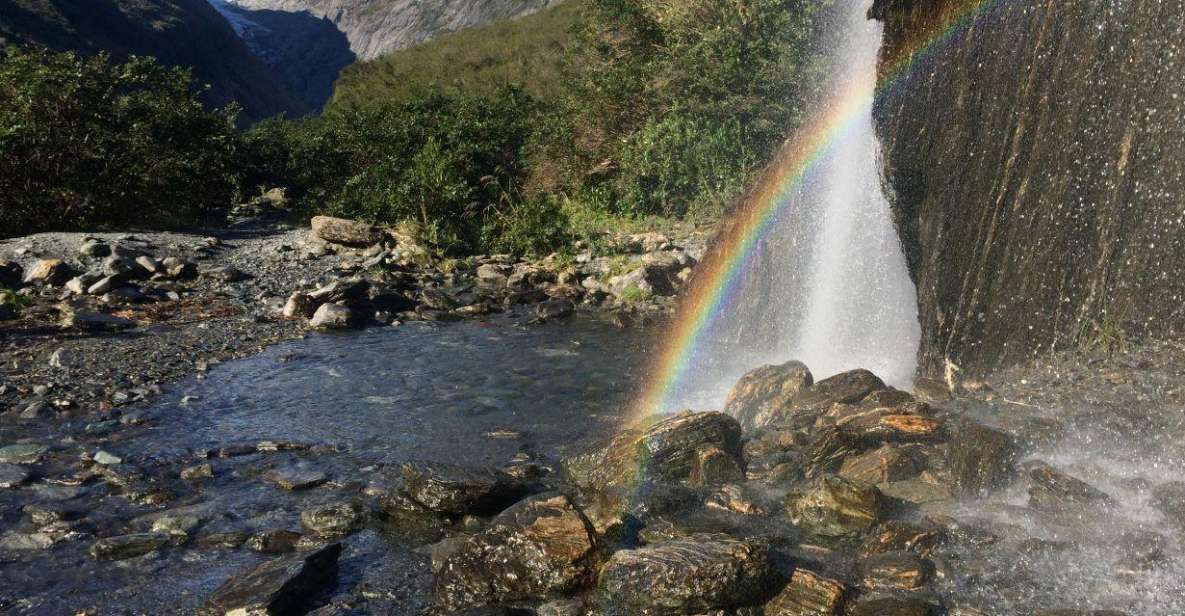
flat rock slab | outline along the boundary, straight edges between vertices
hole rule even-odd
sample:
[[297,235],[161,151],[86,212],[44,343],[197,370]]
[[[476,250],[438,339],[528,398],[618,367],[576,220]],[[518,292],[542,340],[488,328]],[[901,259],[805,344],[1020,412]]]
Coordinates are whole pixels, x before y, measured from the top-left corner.
[[32,443],[20,443],[16,444],[0,447],[0,463],[9,464],[29,464],[37,462],[43,454],[49,450],[48,446]]
[[401,491],[406,497],[433,512],[458,515],[465,514],[488,515],[499,512],[520,498],[525,492],[524,487],[508,475],[494,469],[472,469],[449,464],[421,462],[412,462],[401,465],[400,472],[403,482]]
[[122,560],[144,555],[162,549],[171,543],[172,539],[169,535],[158,533],[139,533],[134,534],[110,537],[100,539],[91,546],[90,553],[96,560]]
[[205,609],[218,614],[259,614],[278,615],[303,614],[307,612],[310,600],[333,585],[337,578],[338,560],[342,552],[342,544],[335,543],[308,554],[288,556],[267,562],[246,572],[233,576],[215,591],[207,600]]
[[317,469],[301,467],[284,467],[270,472],[265,476],[266,480],[283,489],[293,491],[310,489],[326,482],[329,478],[325,473]]
[[14,488],[22,484],[30,478],[30,472],[25,468],[18,465],[6,463],[0,463],[0,489],[7,489]]

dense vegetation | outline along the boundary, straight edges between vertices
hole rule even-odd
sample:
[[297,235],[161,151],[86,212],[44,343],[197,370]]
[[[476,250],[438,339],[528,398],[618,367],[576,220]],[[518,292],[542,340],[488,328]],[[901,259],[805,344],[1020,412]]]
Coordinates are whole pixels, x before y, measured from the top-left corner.
[[[180,154],[194,148],[187,167],[219,187],[181,190],[188,179],[176,168],[167,183],[192,199],[225,206],[234,188],[243,195],[271,185],[285,186],[302,214],[328,213],[408,226],[442,249],[459,252],[489,250],[535,253],[553,249],[570,237],[574,220],[651,216],[713,218],[733,202],[799,119],[813,68],[809,52],[820,2],[800,0],[691,0],[674,4],[655,0],[572,0],[533,17],[452,35],[347,72],[335,101],[319,119],[266,121],[241,136],[212,132],[199,118],[230,120],[230,112],[199,112],[192,97],[169,114],[179,126],[147,129],[92,106],[119,108],[125,86],[80,101],[74,116],[56,111],[58,104],[16,109],[4,117],[3,131],[25,130],[24,114],[33,114],[47,131],[58,122],[111,134],[149,132],[136,143],[167,144]],[[31,54],[6,56],[0,104],[23,94],[14,71],[31,71]],[[120,206],[184,217],[191,209],[157,210],[166,205],[142,192],[130,193]],[[48,186],[26,191],[29,208],[51,208],[60,201]],[[39,227],[86,226],[99,219],[75,216],[44,217]],[[75,199],[95,211],[114,206],[107,197],[93,199],[83,184]],[[168,72],[172,80],[160,86],[159,96],[181,96],[180,75]],[[59,56],[44,69],[60,80],[68,73],[59,64],[82,61]],[[225,147],[220,160],[210,160],[208,139]],[[40,142],[45,148],[66,147],[70,142],[55,139]],[[169,216],[153,215],[140,220],[167,224]],[[101,75],[101,59],[82,63]],[[0,154],[19,143],[5,137]],[[106,68],[111,77],[126,72],[127,67]]]

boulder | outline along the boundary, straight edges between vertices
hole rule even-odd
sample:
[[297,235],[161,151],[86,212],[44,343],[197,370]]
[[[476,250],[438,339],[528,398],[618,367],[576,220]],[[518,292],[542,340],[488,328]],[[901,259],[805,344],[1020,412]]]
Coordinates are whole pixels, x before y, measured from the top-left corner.
[[624,274],[610,278],[608,282],[608,288],[613,295],[620,296],[628,293],[632,288],[645,295],[664,296],[671,296],[676,293],[680,282],[676,274],[660,266],[650,265],[644,265]]
[[738,458],[735,454],[730,453],[713,444],[705,444],[697,448],[689,477],[689,481],[693,484],[702,486],[723,484],[744,481],[745,475]]
[[473,469],[445,463],[425,462],[409,462],[401,465],[400,470],[402,481],[400,493],[424,508],[435,513],[460,516],[465,514],[488,515],[501,511],[525,495],[525,486],[501,471],[490,469]]
[[929,578],[930,565],[916,554],[906,551],[890,551],[871,556],[860,563],[864,587],[874,589],[888,589],[915,590],[925,585]]
[[282,315],[287,318],[311,318],[316,312],[318,305],[308,294],[300,292],[294,292],[287,300],[282,310]]
[[1103,506],[1113,504],[1111,497],[1083,481],[1078,479],[1047,465],[1038,463],[1028,469],[1030,506],[1036,509],[1048,511],[1057,511],[1081,508],[1089,506]]
[[364,521],[364,514],[363,509],[359,504],[352,502],[338,502],[318,506],[304,510],[300,515],[303,527],[316,534],[328,536],[338,536],[347,534],[361,526]]
[[294,491],[307,490],[325,483],[329,478],[324,472],[317,469],[298,465],[281,467],[268,472],[264,477],[267,481],[285,490]]
[[117,331],[131,329],[137,325],[134,321],[88,309],[85,303],[73,300],[61,303],[58,307],[61,318],[60,324],[62,328],[91,332],[106,331]]
[[267,562],[245,572],[234,575],[213,592],[204,605],[205,609],[212,612],[229,616],[233,614],[285,615],[306,613],[311,607],[310,601],[333,585],[336,581],[338,570],[338,560],[342,551],[341,543],[335,543],[308,554],[288,556]]
[[148,273],[141,267],[130,257],[115,254],[104,259],[101,265],[101,272],[106,276],[122,276],[126,278],[133,278],[140,277]]
[[882,513],[882,497],[877,488],[868,484],[830,475],[821,477],[812,487],[804,491],[792,493],[787,497],[787,510],[792,521],[795,525],[812,534],[825,537],[855,537],[865,534],[880,520]]
[[309,322],[310,327],[316,329],[334,329],[339,330],[355,328],[362,319],[350,308],[336,303],[323,303],[314,313]]
[[636,549],[616,551],[601,571],[599,583],[608,614],[619,615],[658,616],[695,614],[755,604],[769,594],[775,584],[776,576],[768,544],[760,539],[739,540],[717,535],[696,535],[683,540],[672,541]]
[[102,275],[96,272],[87,272],[79,275],[66,282],[65,287],[75,295],[82,295],[87,294],[90,287],[103,278]]
[[309,293],[308,296],[317,304],[328,302],[354,305],[367,300],[369,291],[371,287],[370,283],[363,279],[350,278],[346,279],[335,280]]
[[173,541],[169,535],[162,533],[139,533],[134,534],[110,537],[100,539],[93,544],[90,549],[91,556],[97,560],[122,560],[143,555],[157,551],[167,546]]
[[165,273],[168,277],[176,279],[190,279],[195,278],[198,274],[198,268],[194,263],[175,257],[166,257],[161,263]]
[[76,271],[63,261],[59,259],[41,259],[25,274],[25,282],[31,284],[61,285],[77,275]]
[[866,370],[858,369],[835,375],[804,388],[796,395],[780,404],[774,405],[769,404],[753,418],[753,427],[758,428],[773,425],[783,425],[799,427],[808,425],[814,422],[816,418],[835,404],[856,404],[873,392],[886,389],[886,386],[880,378]]
[[785,588],[764,606],[764,616],[838,616],[841,612],[847,591],[846,586],[840,581],[828,578],[806,569],[796,568]]
[[596,544],[591,524],[565,496],[540,496],[521,502],[493,519],[488,528],[450,548],[442,559],[434,579],[433,592],[437,603],[448,610],[534,598],[551,593],[570,593],[593,581],[595,576],[594,557]]
[[956,490],[963,495],[977,496],[1006,485],[1015,477],[1019,450],[1011,438],[1005,433],[965,419],[956,426],[948,446],[947,465],[951,473]]
[[79,254],[86,257],[99,258],[106,257],[112,254],[112,247],[104,241],[94,238],[85,238],[79,246]]
[[588,453],[567,458],[563,462],[563,472],[570,482],[583,490],[601,492],[610,486],[631,484],[636,480],[681,481],[690,478],[700,447],[706,445],[715,446],[736,460],[741,466],[740,426],[734,418],[717,412],[696,413],[686,412],[659,420],[647,426],[637,426],[620,433],[607,444]]
[[536,318],[542,321],[558,319],[564,318],[572,315],[575,311],[575,306],[573,302],[567,299],[555,299],[539,303],[534,308]]
[[917,462],[898,447],[891,445],[885,445],[878,449],[844,460],[838,474],[842,477],[853,480],[872,484],[876,484],[907,479],[917,475],[922,469]]
[[496,288],[501,288],[507,286],[508,277],[511,272],[511,268],[505,265],[492,263],[486,263],[477,268],[475,274],[479,283],[485,286]]
[[767,365],[746,373],[728,393],[725,403],[724,412],[736,418],[744,430],[753,430],[756,417],[770,405],[778,406],[783,405],[813,384],[813,377],[806,365],[798,361],[790,361],[780,365]]
[[108,275],[98,280],[85,289],[87,294],[96,295],[103,295],[125,284],[125,275]]
[[366,223],[347,219],[324,216],[314,216],[311,221],[311,227],[313,234],[319,238],[328,242],[352,246],[370,246],[382,242],[384,236],[381,230],[374,226]]

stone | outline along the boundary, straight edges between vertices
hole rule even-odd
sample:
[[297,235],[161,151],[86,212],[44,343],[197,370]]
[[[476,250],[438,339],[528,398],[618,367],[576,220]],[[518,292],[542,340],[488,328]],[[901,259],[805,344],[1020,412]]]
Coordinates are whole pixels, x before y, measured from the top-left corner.
[[688,479],[694,485],[716,485],[743,481],[745,476],[737,457],[712,444],[706,444],[697,448],[693,465]]
[[882,494],[872,485],[830,475],[820,478],[810,489],[790,494],[787,498],[787,510],[792,521],[795,525],[812,534],[825,537],[855,537],[865,534],[880,520],[882,513]]
[[953,477],[955,490],[965,496],[978,496],[1007,485],[1015,476],[1019,449],[1007,434],[971,421],[962,421],[955,429],[949,444],[947,465]]
[[868,370],[858,369],[835,375],[804,388],[800,393],[781,404],[767,406],[753,418],[753,424],[755,428],[773,425],[785,425],[799,427],[808,425],[834,404],[856,404],[873,392],[886,389],[884,382]]
[[108,257],[102,261],[100,270],[105,276],[131,278],[140,277],[147,273],[135,262],[132,258],[116,254]]
[[549,301],[545,301],[535,305],[534,310],[535,316],[540,320],[549,320],[565,318],[572,315],[575,311],[575,306],[573,302],[567,299],[554,299]]
[[924,406],[876,407],[868,408],[865,404],[835,420],[835,426],[843,432],[849,441],[866,446],[874,446],[887,442],[898,443],[921,442],[932,442],[942,440],[946,437],[941,422],[922,413],[929,412],[929,407]]
[[403,482],[400,488],[402,494],[425,509],[436,513],[454,515],[490,515],[503,510],[525,494],[525,487],[505,473],[492,469],[473,469],[445,463],[425,462],[409,462],[401,465],[400,474]]
[[203,278],[229,284],[249,279],[251,276],[245,272],[234,267],[227,266],[205,269],[199,273]]
[[491,287],[500,288],[507,286],[509,275],[512,269],[505,265],[492,263],[488,263],[478,266],[474,274],[480,284]]
[[904,551],[890,551],[870,556],[861,563],[861,568],[864,587],[875,589],[888,589],[915,590],[925,585],[929,578],[929,565],[921,558],[912,552]]
[[265,475],[266,480],[285,490],[294,491],[307,490],[318,486],[328,481],[328,475],[317,469],[296,465],[274,469]]
[[768,544],[761,540],[752,539],[743,541],[716,535],[694,535],[688,538],[634,549],[619,550],[612,555],[601,571],[599,586],[605,603],[613,614],[656,615],[699,614],[713,610],[733,608],[752,604],[771,591],[776,579]]
[[578,600],[572,599],[558,599],[541,604],[536,610],[536,616],[585,616],[585,609],[583,603]]
[[1154,508],[1161,512],[1168,520],[1179,528],[1185,528],[1185,481],[1174,481],[1158,485],[1152,488],[1150,502]]
[[551,593],[570,593],[590,583],[595,577],[593,556],[596,546],[590,523],[567,497],[542,495],[517,504],[492,520],[488,528],[450,548],[441,560],[434,581],[433,592],[439,605],[452,609],[529,599]]
[[672,296],[676,294],[680,282],[676,274],[660,266],[650,265],[644,265],[624,274],[612,277],[608,281],[607,286],[612,294],[619,297],[629,293],[631,289],[646,296]]
[[70,368],[74,361],[74,356],[67,348],[57,348],[51,355],[48,362],[49,366],[54,368],[63,369]]
[[29,470],[22,466],[16,464],[6,463],[0,463],[0,489],[10,489],[18,487],[28,480],[31,476]]
[[103,450],[98,450],[93,457],[94,462],[106,466],[121,464],[123,460],[121,458]]
[[165,273],[168,277],[176,279],[191,279],[197,277],[198,271],[197,264],[174,257],[167,257],[161,261]]
[[36,462],[49,450],[48,446],[34,443],[19,443],[0,447],[0,463],[13,464],[31,464]]
[[360,527],[364,521],[363,508],[355,502],[340,502],[322,505],[304,510],[300,515],[303,527],[317,535],[336,536],[345,535]]
[[948,386],[945,382],[938,379],[920,377],[914,380],[913,391],[915,396],[924,401],[936,404],[940,404],[951,399],[951,393]]
[[305,614],[312,606],[310,601],[336,584],[338,572],[338,561],[342,552],[341,543],[333,543],[311,553],[278,558],[231,577],[212,593],[205,603],[206,610],[227,616],[268,615]]
[[913,523],[896,520],[890,520],[879,525],[866,537],[861,546],[860,553],[866,557],[883,553],[903,551],[911,552],[920,556],[926,556],[938,546],[944,536],[940,529],[924,527]]
[[784,404],[813,384],[813,377],[806,365],[798,361],[790,361],[780,365],[767,365],[746,373],[729,392],[726,398],[724,412],[736,418],[744,430],[755,429],[755,418],[770,405],[779,405]]
[[162,515],[154,520],[151,527],[152,532],[186,537],[192,533],[202,522],[201,518],[191,515]]
[[87,294],[90,287],[103,278],[101,274],[90,272],[86,272],[75,277],[66,282],[65,286],[67,290],[76,295],[82,295]]
[[59,311],[61,315],[60,326],[65,329],[74,329],[87,332],[107,332],[120,331],[136,327],[135,321],[87,309],[84,303],[72,300],[59,304]]
[[1080,480],[1043,463],[1039,463],[1028,469],[1030,506],[1036,509],[1048,511],[1059,511],[1090,506],[1104,506],[1114,504],[1113,499],[1101,491]]
[[149,298],[137,288],[132,286],[120,286],[102,295],[101,300],[107,304],[121,304],[138,303],[148,301]]
[[111,246],[104,241],[93,238],[88,238],[83,240],[79,247],[79,253],[84,256],[96,258],[108,257],[112,252]]
[[324,303],[316,310],[309,322],[309,326],[315,329],[341,330],[354,328],[360,320],[357,314],[349,307],[332,303]]
[[138,533],[127,535],[109,537],[97,540],[91,547],[89,551],[92,557],[98,560],[123,560],[155,552],[169,545],[173,541],[168,535],[159,533]]
[[212,548],[237,549],[245,543],[249,537],[248,533],[238,532],[224,532],[222,533],[213,533],[200,537],[197,542],[201,547]]
[[370,246],[382,242],[384,236],[381,230],[376,227],[366,223],[347,219],[325,216],[314,216],[311,220],[311,229],[313,234],[319,238],[328,242],[350,246]]
[[303,535],[294,531],[279,529],[272,529],[254,533],[247,537],[243,544],[247,548],[257,552],[268,554],[281,554],[293,552]]
[[181,479],[192,482],[213,478],[214,474],[212,465],[208,463],[202,463],[182,469],[180,472]]
[[840,581],[825,577],[808,569],[795,568],[786,587],[764,606],[764,616],[838,616],[841,612],[847,592],[846,586]]
[[289,296],[282,310],[282,315],[287,318],[311,318],[317,310],[318,305],[308,294],[300,292],[295,292]]
[[575,486],[591,492],[602,492],[610,486],[628,485],[639,479],[651,479],[661,481],[681,481],[689,478],[701,446],[713,445],[731,456],[741,465],[740,426],[734,418],[718,412],[695,413],[686,412],[659,420],[651,424],[635,426],[618,434],[607,444],[586,453],[565,458],[562,464],[564,476]]
[[873,484],[903,480],[916,476],[922,470],[916,461],[898,447],[891,445],[884,445],[878,449],[844,460],[838,474],[842,477],[853,480]]
[[846,616],[933,616],[938,613],[933,605],[918,599],[886,598],[880,598],[864,601],[860,601],[849,609]]
[[140,255],[135,258],[135,263],[148,273],[153,274],[164,271],[163,264],[152,257],[147,255]]
[[61,285],[77,275],[76,271],[60,259],[41,259],[35,263],[33,267],[25,274],[25,282],[31,284]]

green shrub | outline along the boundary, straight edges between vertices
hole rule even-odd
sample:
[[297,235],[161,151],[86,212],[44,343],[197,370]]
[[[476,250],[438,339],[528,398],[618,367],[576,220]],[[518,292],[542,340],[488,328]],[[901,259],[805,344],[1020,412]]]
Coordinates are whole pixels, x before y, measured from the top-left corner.
[[494,252],[537,257],[546,255],[571,243],[570,222],[558,198],[542,195],[527,199],[517,199],[491,212],[487,219],[484,244]]
[[197,99],[188,71],[162,67],[150,59],[133,57],[123,64],[113,64],[105,54],[83,59],[73,54],[9,48],[0,53],[0,221],[0,237],[41,231],[125,227],[178,227],[215,220],[229,208],[237,191],[240,138],[235,128],[236,108],[207,111]]

